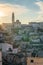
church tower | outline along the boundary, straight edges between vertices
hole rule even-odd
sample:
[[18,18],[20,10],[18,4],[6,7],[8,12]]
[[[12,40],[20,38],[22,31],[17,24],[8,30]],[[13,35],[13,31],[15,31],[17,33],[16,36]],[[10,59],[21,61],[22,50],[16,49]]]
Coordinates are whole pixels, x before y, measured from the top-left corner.
[[12,14],[12,23],[16,22],[15,21],[14,11]]
[[15,20],[14,11],[12,14],[12,32],[14,32],[14,24]]

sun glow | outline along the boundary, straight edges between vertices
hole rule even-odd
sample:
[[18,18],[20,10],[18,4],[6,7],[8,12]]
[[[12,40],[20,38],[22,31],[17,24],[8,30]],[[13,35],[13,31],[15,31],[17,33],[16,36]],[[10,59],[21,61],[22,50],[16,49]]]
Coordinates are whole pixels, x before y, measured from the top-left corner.
[[0,11],[0,17],[4,17],[5,16],[4,12]]

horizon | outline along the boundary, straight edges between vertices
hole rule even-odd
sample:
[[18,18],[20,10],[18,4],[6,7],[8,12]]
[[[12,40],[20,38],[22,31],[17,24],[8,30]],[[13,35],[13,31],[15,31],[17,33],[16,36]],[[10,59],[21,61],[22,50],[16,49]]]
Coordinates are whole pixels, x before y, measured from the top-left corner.
[[19,0],[0,0],[0,24],[5,23],[11,23],[12,22],[11,18],[12,16],[12,12],[14,12],[15,16],[15,20],[19,19],[22,24],[28,24],[30,22],[43,22],[43,0],[21,0],[23,1]]

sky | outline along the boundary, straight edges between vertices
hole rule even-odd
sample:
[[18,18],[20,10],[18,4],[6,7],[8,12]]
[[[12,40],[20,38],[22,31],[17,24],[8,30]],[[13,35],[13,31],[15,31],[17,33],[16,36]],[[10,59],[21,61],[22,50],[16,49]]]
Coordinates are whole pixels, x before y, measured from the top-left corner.
[[8,23],[12,22],[12,17],[11,19],[12,15],[12,12],[14,12],[15,16],[15,22],[18,18],[22,24],[28,24],[30,22],[43,22],[43,0],[0,0],[0,23]]

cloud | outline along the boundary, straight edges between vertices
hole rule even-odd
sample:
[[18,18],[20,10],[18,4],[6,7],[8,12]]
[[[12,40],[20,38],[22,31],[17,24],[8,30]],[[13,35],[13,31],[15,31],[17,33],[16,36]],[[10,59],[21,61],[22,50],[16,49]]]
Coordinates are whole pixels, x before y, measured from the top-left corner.
[[41,1],[37,2],[36,1],[36,5],[38,5],[40,9],[39,14],[43,14],[43,2]]
[[39,22],[43,21],[43,2],[41,1],[39,1],[35,3],[39,8],[40,9],[37,13],[36,21],[40,21]]
[[[0,23],[7,22],[12,22],[11,18],[12,12],[14,12],[16,17],[17,18],[19,18],[17,17],[27,13],[28,11],[29,13],[29,9],[28,9],[25,7],[20,5],[16,5],[15,3],[15,5],[9,4],[5,3],[7,4],[0,4],[0,12],[3,12],[4,16],[2,17],[0,17]],[[23,22],[23,21],[22,20],[22,22]],[[24,23],[25,23],[25,22],[24,21]]]
[[29,11],[28,10],[27,8],[23,6],[17,5],[5,4],[0,4],[0,11],[2,11],[6,14],[4,15],[10,15],[13,11],[16,15],[20,15]]

